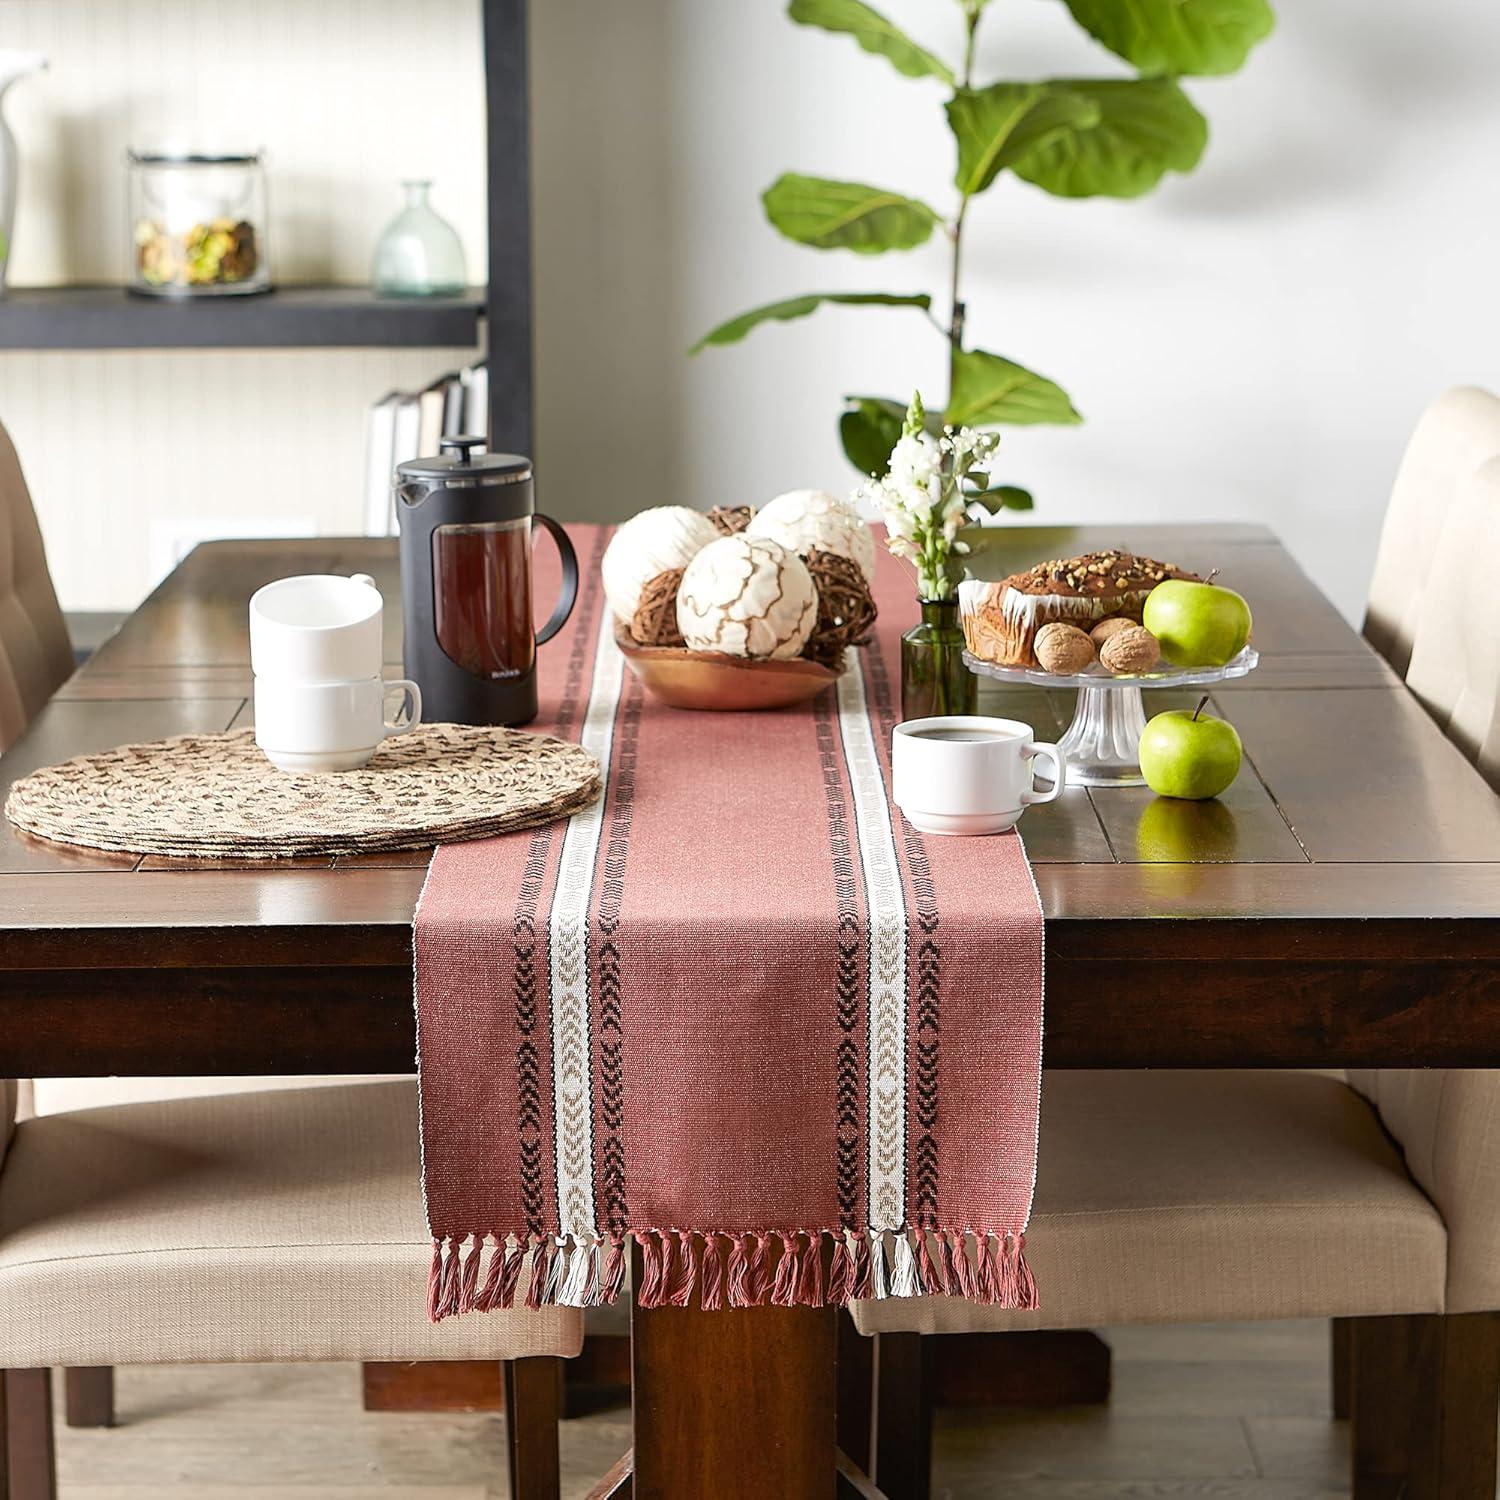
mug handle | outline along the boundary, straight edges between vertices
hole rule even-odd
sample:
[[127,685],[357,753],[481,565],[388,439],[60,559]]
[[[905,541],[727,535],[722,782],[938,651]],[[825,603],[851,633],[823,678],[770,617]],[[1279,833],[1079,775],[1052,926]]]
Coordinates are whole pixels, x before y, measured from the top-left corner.
[[534,637],[539,646],[554,636],[569,618],[576,601],[579,577],[577,559],[571,542],[562,526],[550,517],[537,512],[532,518],[534,523],[539,523],[550,532],[558,548],[562,565],[561,593],[551,616]]
[[402,690],[403,701],[395,716],[384,719],[384,728],[387,736],[408,732],[422,722],[422,704],[421,691],[417,683],[408,679],[391,679],[384,684],[383,696],[387,697],[396,690]]
[[[1045,792],[1038,792],[1033,789],[1021,792],[1022,806],[1051,802],[1060,796],[1066,785],[1066,758],[1055,744],[1037,741],[1022,753],[1028,759],[1041,757],[1050,762],[1054,771],[1052,790]],[[1033,782],[1035,772],[1033,768]]]

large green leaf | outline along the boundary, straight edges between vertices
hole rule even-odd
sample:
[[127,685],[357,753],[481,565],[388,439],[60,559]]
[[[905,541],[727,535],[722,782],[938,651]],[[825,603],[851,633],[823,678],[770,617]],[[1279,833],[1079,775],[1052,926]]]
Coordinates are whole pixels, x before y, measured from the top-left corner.
[[694,344],[689,352],[694,355],[706,347],[727,345],[740,341],[759,324],[769,321],[788,321],[811,315],[821,304],[828,303],[855,306],[896,306],[929,309],[932,300],[928,294],[849,293],[807,294],[765,305],[742,314],[716,327]]
[[908,77],[933,76],[951,85],[955,82],[953,72],[942,60],[917,44],[891,22],[859,0],[791,0],[788,13],[793,21],[834,32],[851,34],[865,51],[888,58],[899,72]]
[[868,185],[786,173],[767,189],[762,200],[769,220],[782,234],[802,244],[821,249],[841,248],[874,255],[893,249],[910,249],[927,241],[940,217],[924,203],[893,192]]
[[1124,198],[1137,196],[1153,188],[1167,171],[1189,172],[1197,165],[1207,142],[1208,124],[1181,89],[1170,79],[1134,80],[1062,80],[1060,86],[1095,102],[1100,116],[1092,126],[1064,129],[1019,157],[1011,165],[1015,174],[1060,197],[1083,197],[1101,195]]
[[1055,383],[1007,359],[981,350],[958,352],[953,359],[953,387],[944,422],[955,427],[974,426],[1052,424],[1073,425],[1083,421],[1064,391]]
[[1146,74],[1227,74],[1240,69],[1253,46],[1269,35],[1276,21],[1268,0],[1065,0],[1075,19],[1101,43]]
[[1091,128],[1100,121],[1100,106],[1087,96],[1061,85],[1001,82],[979,90],[960,89],[946,106],[949,123],[958,145],[956,184],[964,194],[976,194],[988,188],[1000,170],[1030,151],[1045,146],[1067,130]]

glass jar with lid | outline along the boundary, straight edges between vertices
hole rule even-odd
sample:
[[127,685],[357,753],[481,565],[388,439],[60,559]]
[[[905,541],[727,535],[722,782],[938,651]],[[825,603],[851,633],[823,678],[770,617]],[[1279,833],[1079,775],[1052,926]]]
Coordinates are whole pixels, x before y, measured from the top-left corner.
[[129,205],[132,234],[131,291],[146,295],[180,297],[239,295],[266,291],[271,288],[264,161],[262,152],[214,152],[166,148],[129,151]]

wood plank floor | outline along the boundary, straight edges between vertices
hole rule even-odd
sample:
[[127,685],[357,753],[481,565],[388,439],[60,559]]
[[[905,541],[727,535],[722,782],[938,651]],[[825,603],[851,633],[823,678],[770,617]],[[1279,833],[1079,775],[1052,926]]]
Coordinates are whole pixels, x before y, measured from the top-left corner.
[[[1113,1330],[1106,1335],[1115,1349],[1115,1395],[1108,1409],[939,1413],[933,1493],[942,1500],[1148,1500],[1322,1500],[1347,1493],[1347,1427],[1330,1421],[1326,1323]],[[143,1368],[119,1372],[117,1429],[58,1432],[62,1500],[427,1500],[493,1500],[503,1494],[504,1428],[496,1416],[365,1414],[359,1408],[359,1376],[354,1365]],[[627,1443],[625,1412],[614,1411],[563,1424],[564,1496],[580,1497]]]

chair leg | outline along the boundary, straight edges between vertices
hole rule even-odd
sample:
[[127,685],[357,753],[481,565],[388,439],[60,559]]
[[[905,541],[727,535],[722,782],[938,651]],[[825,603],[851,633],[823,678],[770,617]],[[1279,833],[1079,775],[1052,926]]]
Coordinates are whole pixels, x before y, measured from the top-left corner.
[[1330,1362],[1332,1414],[1335,1420],[1345,1421],[1350,1419],[1352,1408],[1351,1384],[1352,1380],[1352,1350],[1354,1325],[1357,1320],[1349,1318],[1335,1318],[1330,1320]]
[[509,1465],[509,1500],[557,1500],[560,1490],[560,1465],[558,1440],[562,1385],[562,1360],[552,1357],[534,1357],[504,1362],[505,1410]]
[[8,1435],[7,1470],[9,1487],[7,1500],[56,1500],[56,1484],[50,1371],[45,1369],[5,1370],[5,1425]]
[[869,1473],[873,1464],[872,1443],[874,1408],[874,1340],[859,1333],[847,1309],[842,1307],[839,1311],[836,1351],[837,1367],[836,1428],[838,1449],[864,1472]]
[[64,1370],[64,1413],[66,1425],[72,1428],[96,1428],[112,1426],[114,1421],[114,1371],[112,1366],[95,1367],[71,1367]]
[[875,1336],[874,1482],[889,1500],[929,1500],[930,1486],[933,1405],[933,1368],[934,1340],[919,1335],[882,1333]]
[[1353,1329],[1353,1500],[1494,1500],[1497,1474],[1497,1414],[1500,1410],[1500,1312],[1358,1319]]

